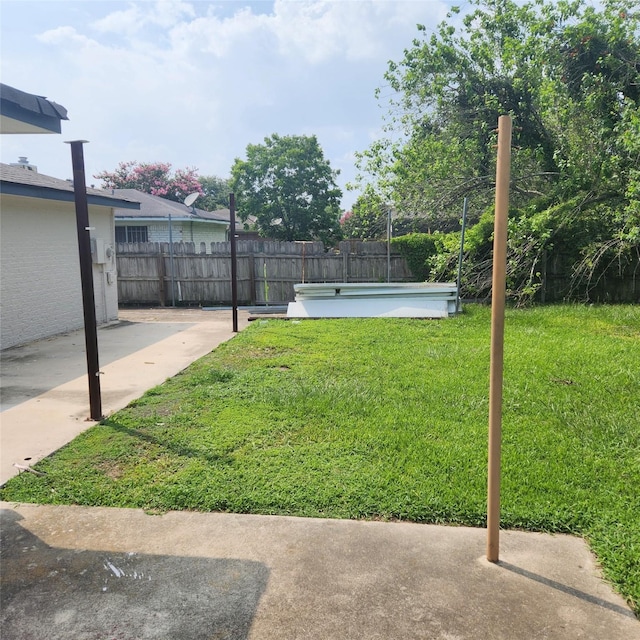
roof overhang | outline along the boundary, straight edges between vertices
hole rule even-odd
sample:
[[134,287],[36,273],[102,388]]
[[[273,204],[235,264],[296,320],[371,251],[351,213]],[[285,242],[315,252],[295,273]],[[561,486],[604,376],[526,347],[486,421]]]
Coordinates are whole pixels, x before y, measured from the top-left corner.
[[[2,181],[2,194],[51,200],[65,202],[75,202],[75,195],[73,190],[67,191],[47,187],[9,182]],[[88,192],[87,195],[87,201],[89,205],[101,206],[113,208],[138,210],[140,206],[139,202],[128,201]]]
[[40,134],[61,133],[61,120],[68,120],[66,109],[60,105],[43,97],[27,93],[1,83],[0,88],[0,134]]

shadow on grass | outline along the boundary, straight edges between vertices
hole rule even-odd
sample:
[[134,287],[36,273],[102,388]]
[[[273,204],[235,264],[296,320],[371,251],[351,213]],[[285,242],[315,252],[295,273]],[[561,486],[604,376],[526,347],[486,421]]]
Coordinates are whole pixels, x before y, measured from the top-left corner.
[[177,443],[158,438],[149,433],[142,430],[129,427],[110,419],[106,419],[100,424],[112,429],[117,432],[125,434],[130,437],[143,441],[168,451],[177,456],[192,458],[199,458],[206,461],[211,464],[231,464],[233,461],[230,455],[224,454],[217,454],[188,446],[184,444]]

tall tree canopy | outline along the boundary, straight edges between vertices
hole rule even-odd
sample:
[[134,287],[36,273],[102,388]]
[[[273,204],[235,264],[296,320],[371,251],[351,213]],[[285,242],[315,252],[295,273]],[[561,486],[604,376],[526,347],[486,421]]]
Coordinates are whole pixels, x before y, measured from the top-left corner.
[[385,203],[380,195],[368,185],[364,193],[358,197],[351,211],[345,213],[340,220],[344,237],[349,238],[356,238],[362,240],[375,240],[384,239],[387,234],[387,222],[389,208]]
[[471,10],[463,16],[455,8],[433,35],[422,28],[400,62],[391,62],[385,77],[392,94],[386,126],[389,136],[358,156],[362,182],[372,181],[401,214],[429,219],[432,228],[445,232],[458,228],[462,200],[466,195],[470,202],[470,218],[473,223],[492,205],[495,169],[495,130],[499,114],[511,114],[514,120],[511,203],[515,213],[513,238],[520,238],[519,250],[512,240],[511,266],[530,273],[529,286],[539,267],[535,261],[553,250],[567,262],[567,269],[590,277],[615,261],[628,266],[638,261],[640,220],[638,160],[640,156],[640,13],[632,0],[604,0],[599,10],[579,0],[539,1],[523,4],[508,0],[471,0]]
[[218,176],[199,176],[198,180],[202,188],[202,194],[197,202],[197,206],[202,209],[208,211],[214,211],[218,209],[229,207],[229,194],[231,193],[230,180],[217,177]]
[[337,172],[332,170],[315,136],[281,136],[274,134],[264,139],[263,145],[248,144],[246,151],[246,160],[236,159],[232,168],[231,186],[236,195],[239,216],[245,221],[250,217],[255,219],[257,228],[261,235],[289,241],[318,239],[328,242],[339,236],[340,199],[342,194],[335,182]]

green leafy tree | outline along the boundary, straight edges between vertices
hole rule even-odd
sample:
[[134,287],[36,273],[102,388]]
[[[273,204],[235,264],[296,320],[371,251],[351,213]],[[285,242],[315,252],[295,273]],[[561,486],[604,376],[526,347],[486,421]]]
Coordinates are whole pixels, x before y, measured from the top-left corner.
[[541,123],[535,99],[541,76],[531,59],[545,54],[533,25],[537,19],[535,10],[528,5],[519,6],[509,0],[474,1],[478,8],[464,17],[460,31],[447,21],[440,25],[437,34],[427,37],[424,27],[418,27],[425,35],[422,40],[416,39],[400,63],[391,62],[385,78],[394,92],[390,107],[389,131],[402,134],[397,142],[380,141],[360,158],[360,166],[384,183],[401,215],[429,218],[434,228],[447,231],[457,226],[462,198],[471,198],[471,211],[481,211],[490,202],[495,170],[495,132],[498,116],[504,113],[518,113],[513,144],[523,150],[517,162],[525,169],[517,176],[522,190],[529,191],[534,181],[525,176],[556,171],[553,148]]
[[197,206],[206,211],[214,211],[220,209],[229,207],[229,195],[231,192],[230,180],[221,178],[213,175],[211,176],[201,176],[197,178],[202,188],[202,195],[198,198]]
[[102,180],[103,188],[114,189],[134,189],[171,200],[181,202],[191,193],[203,193],[203,189],[197,177],[197,168],[179,169],[172,173],[170,163],[139,163],[135,161],[120,162],[114,172],[103,171],[94,175],[94,178]]
[[338,173],[331,169],[315,136],[281,136],[274,134],[265,139],[262,145],[249,144],[246,150],[247,160],[236,159],[232,168],[231,187],[236,196],[238,213],[242,220],[254,219],[257,230],[263,236],[290,241],[319,239],[327,243],[340,236],[340,199],[342,194],[334,181]]
[[[516,213],[510,223],[510,284],[515,295],[534,295],[544,276],[544,264],[552,261],[574,279],[573,291],[588,295],[590,284],[606,274],[620,276],[638,268],[640,224],[638,197],[638,106],[640,102],[640,12],[631,0],[605,0],[598,9],[578,0],[545,1],[522,4],[509,0],[472,0],[470,10],[463,16],[455,9],[432,36],[423,28],[400,62],[391,62],[385,78],[393,94],[386,126],[389,136],[359,155],[360,182],[372,181],[393,203],[400,215],[428,220],[430,230],[450,232],[458,228],[462,198],[469,197],[469,224],[477,223],[482,213],[492,208],[494,193],[496,125],[500,114],[510,114],[514,120],[512,159],[511,203]],[[473,293],[487,290],[486,271],[487,247],[477,248]]]
[[491,201],[495,168],[495,127],[500,114],[511,114],[514,119],[513,158],[514,196],[519,204],[551,191],[549,186],[575,190],[621,173],[616,129],[625,107],[637,108],[640,61],[638,42],[638,12],[631,12],[631,2],[608,1],[601,12],[578,1],[518,5],[510,0],[473,0],[474,10],[463,17],[461,28],[453,26],[456,10],[434,35],[416,39],[401,62],[391,62],[385,78],[395,93],[390,106],[389,131],[402,134],[395,143],[383,139],[360,155],[359,167],[390,191],[398,210],[407,215],[431,216],[447,225],[447,217],[457,217],[463,196],[475,199],[471,209],[480,212]]
[[351,211],[345,213],[340,219],[343,236],[347,238],[355,238],[363,240],[378,240],[386,237],[387,229],[388,207],[381,196],[368,186],[364,194],[359,196]]

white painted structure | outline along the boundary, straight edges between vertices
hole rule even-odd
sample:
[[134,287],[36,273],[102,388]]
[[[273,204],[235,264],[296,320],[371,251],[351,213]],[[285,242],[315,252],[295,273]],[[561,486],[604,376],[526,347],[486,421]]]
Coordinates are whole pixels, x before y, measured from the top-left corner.
[[170,242],[170,237],[174,243],[186,242],[203,243],[209,245],[213,242],[224,242],[228,240],[230,221],[230,213],[228,209],[209,212],[133,189],[117,189],[109,191],[115,196],[139,202],[141,207],[136,212],[126,208],[115,210],[116,239],[118,243]]
[[[80,328],[84,325],[74,196],[72,183],[22,169],[2,164],[0,170],[2,190],[0,196],[0,348],[4,349]],[[123,201],[99,190],[87,189],[91,230],[94,290],[97,322],[101,324],[118,319],[117,278],[115,257],[114,206],[137,208],[137,203]]]
[[447,317],[456,313],[457,286],[451,283],[369,283],[363,284],[351,283],[294,284],[296,299],[288,305],[287,316],[295,318],[385,317],[440,318]]

